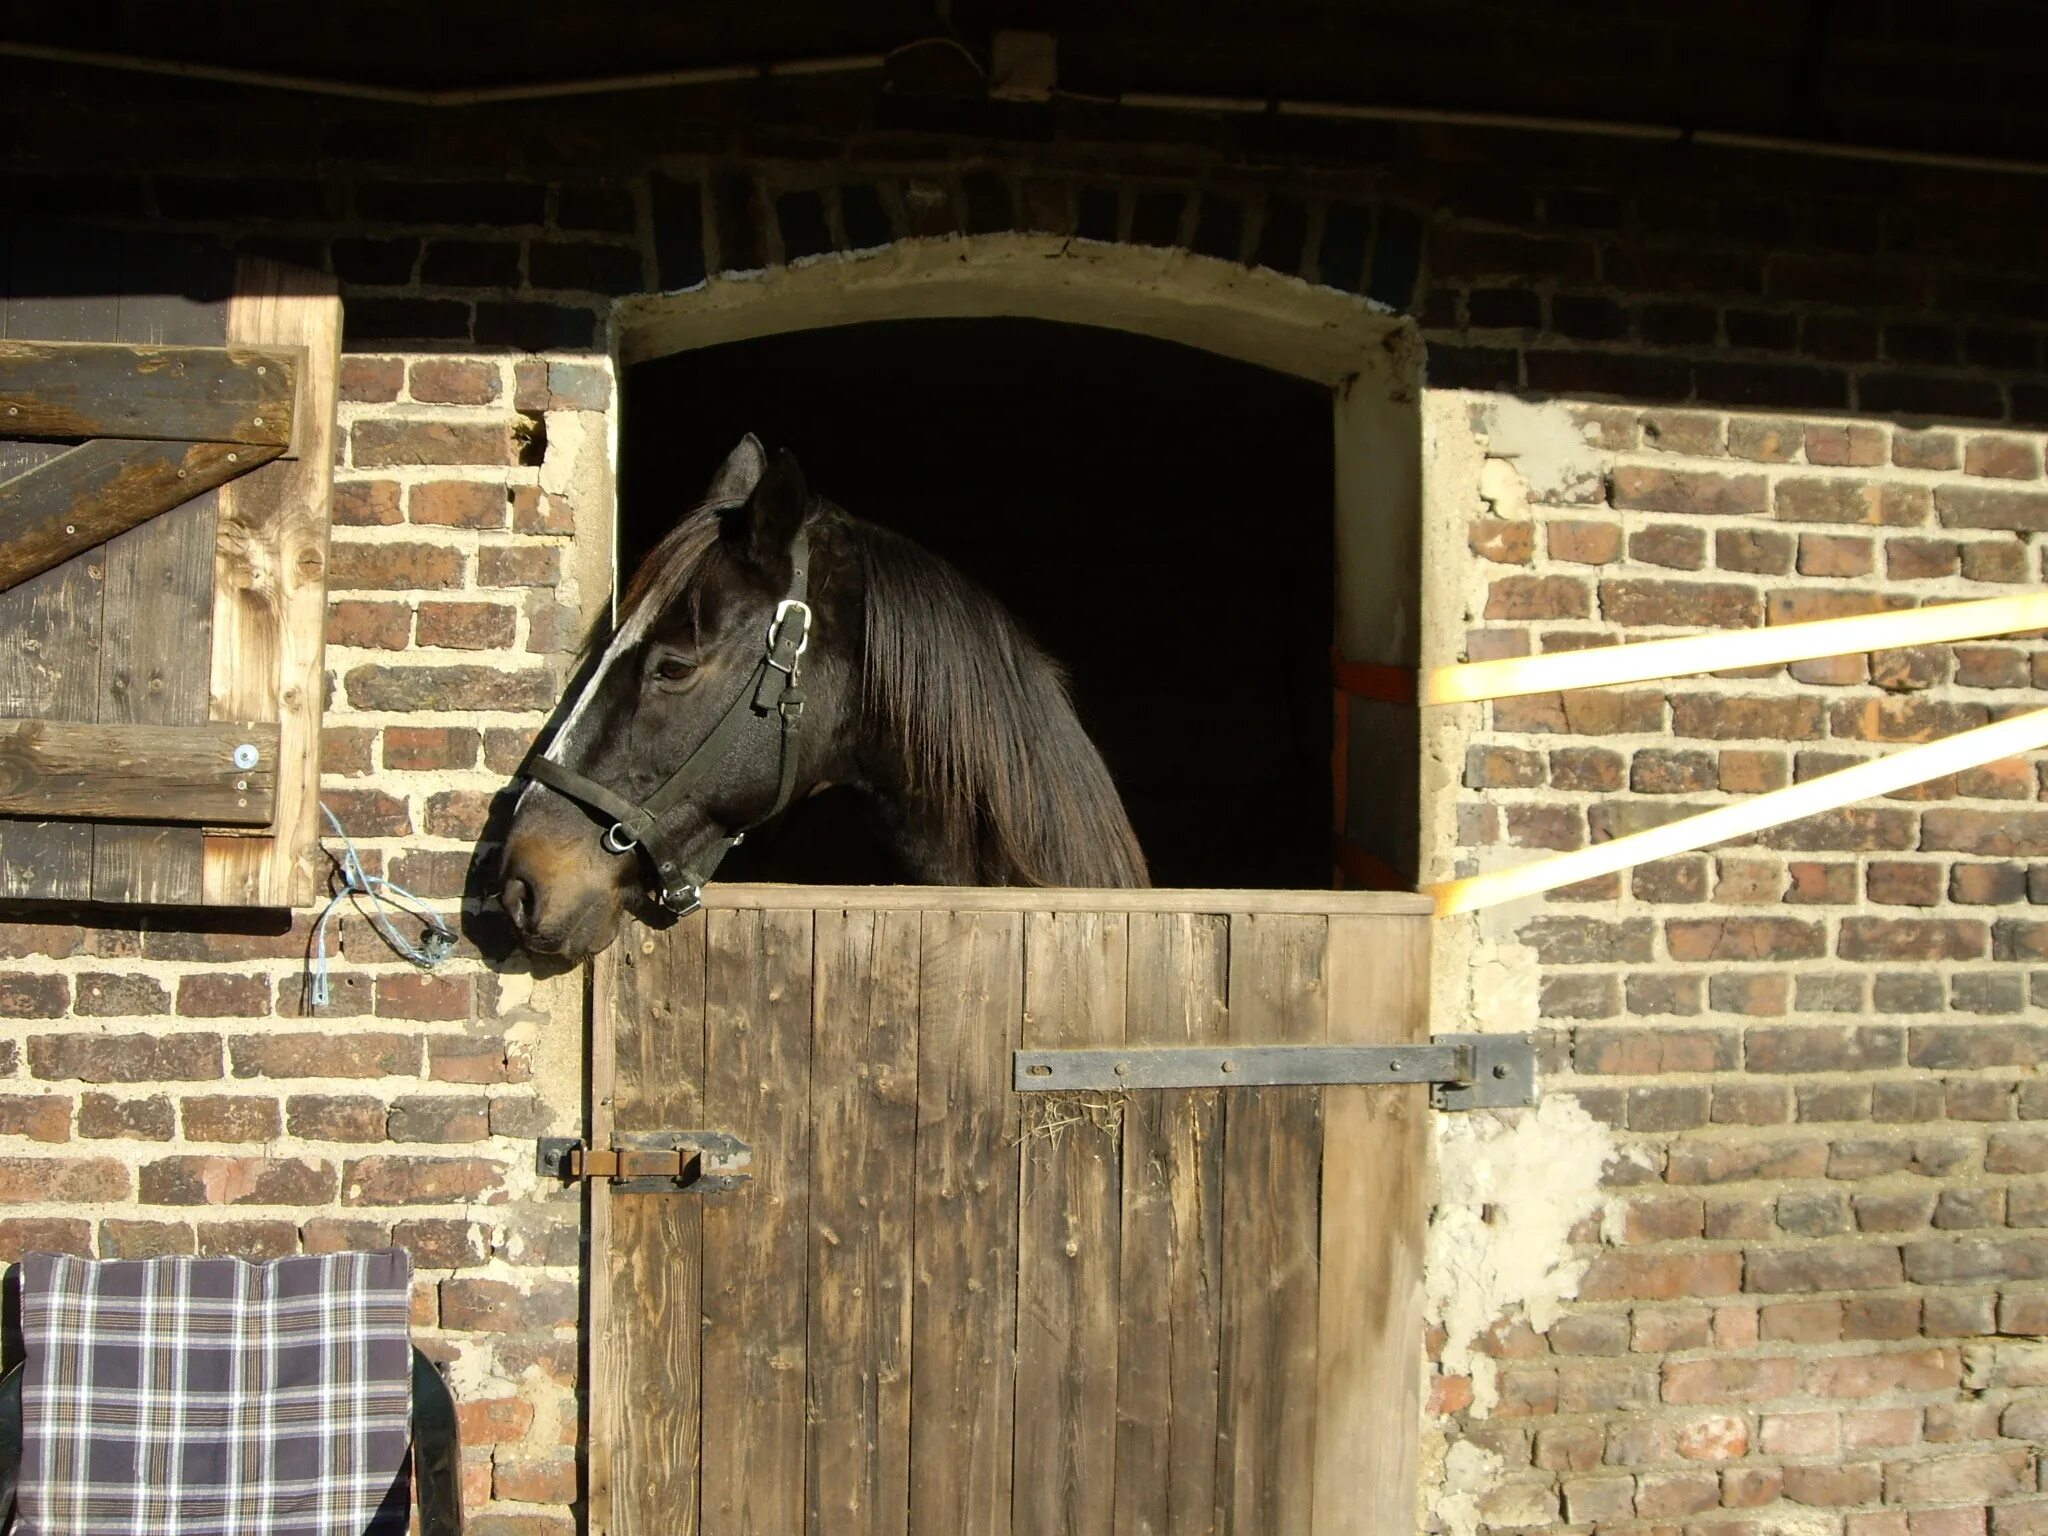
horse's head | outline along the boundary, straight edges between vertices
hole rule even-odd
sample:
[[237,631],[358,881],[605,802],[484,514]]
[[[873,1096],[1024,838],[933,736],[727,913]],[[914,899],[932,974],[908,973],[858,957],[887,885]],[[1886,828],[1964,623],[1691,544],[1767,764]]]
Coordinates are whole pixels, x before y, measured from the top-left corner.
[[806,523],[813,506],[802,472],[786,452],[770,461],[751,435],[729,455],[701,504],[650,554],[624,595],[617,629],[585,678],[515,809],[504,851],[501,901],[529,951],[572,960],[594,955],[612,943],[626,908],[648,901],[682,911],[737,836],[816,785],[832,760],[849,670],[860,643],[858,619],[832,610],[848,596],[823,570],[823,529]]

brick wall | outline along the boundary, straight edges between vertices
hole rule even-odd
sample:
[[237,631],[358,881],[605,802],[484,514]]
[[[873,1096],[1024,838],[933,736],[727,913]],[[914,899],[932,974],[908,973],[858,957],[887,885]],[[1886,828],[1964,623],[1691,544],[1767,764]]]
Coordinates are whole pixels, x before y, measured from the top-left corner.
[[[375,864],[457,912],[488,808],[558,687],[563,659],[604,590],[608,309],[617,296],[925,237],[1019,229],[1198,250],[1356,293],[1415,316],[1475,467],[1443,510],[1454,537],[1431,573],[1460,615],[1439,660],[1999,592],[2040,580],[2048,320],[2037,183],[2012,178],[1381,125],[1115,116],[1077,105],[1028,118],[832,94],[832,127],[652,98],[410,118],[383,108],[102,81],[10,64],[0,195],[9,211],[211,235],[338,273],[347,297],[348,366],[333,565],[325,792]],[[2017,1536],[2048,1529],[2032,1442],[2048,1427],[2041,1060],[2048,814],[2031,764],[2003,766],[1443,929],[1450,981],[1497,1010],[1483,1025],[1537,1029],[1564,1127],[1597,1153],[1584,1184],[1529,1192],[1576,1219],[1536,1257],[1549,1302],[1508,1290],[1469,1338],[1438,1332],[1427,1509],[1432,1528],[1738,1536]],[[299,975],[309,922],[49,920],[0,925],[0,1258],[25,1248],[267,1252],[396,1238],[419,1257],[422,1336],[456,1364],[482,1536],[573,1530],[579,1205],[533,1186],[532,1137],[580,1125],[581,990],[498,959],[488,918],[473,911],[456,961],[423,978],[350,922],[329,1020],[305,1019]],[[1456,722],[1440,862],[1523,859],[1776,784],[2029,703],[2036,646],[2018,639],[1503,705]],[[1546,488],[1501,431],[1500,390],[1562,398],[1582,464]],[[1449,1128],[1439,1254],[1462,1166],[1486,1131]],[[1514,1226],[1475,1193],[1470,1232]],[[1518,1136],[1537,1116],[1485,1118]]]
[[314,1017],[304,987],[312,913],[272,919],[162,913],[107,928],[103,912],[0,922],[0,1115],[0,1259],[34,1248],[123,1257],[190,1252],[261,1257],[398,1243],[414,1255],[416,1336],[450,1370],[461,1407],[466,1490],[481,1536],[570,1532],[577,1486],[581,1196],[537,1184],[533,1138],[581,1129],[582,990],[575,976],[547,982],[503,963],[502,937],[461,901],[491,805],[560,691],[563,664],[606,586],[576,581],[576,527],[603,558],[610,511],[602,464],[609,372],[590,362],[356,354],[344,364],[332,558],[322,796],[355,839],[367,865],[429,900],[465,930],[455,958],[427,974],[397,958],[352,911],[338,923],[332,1001]]
[[[1877,1536],[2048,1529],[2038,1453],[2048,1398],[2048,1093],[2036,1078],[2048,1035],[2048,926],[2032,903],[2048,899],[2048,764],[2011,759],[1704,852],[1653,863],[1466,921],[1478,945],[1533,959],[1529,980],[1550,1094],[1569,1094],[1614,1137],[1599,1199],[1574,1232],[1578,1293],[1543,1333],[1511,1319],[1478,1340],[1473,1368],[1437,1372],[1432,1399],[1449,1435],[1496,1456],[1477,1503],[1486,1525],[1729,1532],[1808,1529]],[[1870,420],[1593,405],[1556,406],[1587,441],[1587,458],[1530,490],[1492,458],[1466,525],[1467,655],[1477,659],[1994,595],[2042,580],[2036,534],[2048,517],[2039,435]],[[1582,846],[2038,705],[2038,636],[1822,660],[1656,684],[1498,701],[1470,729],[1456,815],[1464,869]],[[1498,402],[1471,395],[1467,418],[1485,450]]]

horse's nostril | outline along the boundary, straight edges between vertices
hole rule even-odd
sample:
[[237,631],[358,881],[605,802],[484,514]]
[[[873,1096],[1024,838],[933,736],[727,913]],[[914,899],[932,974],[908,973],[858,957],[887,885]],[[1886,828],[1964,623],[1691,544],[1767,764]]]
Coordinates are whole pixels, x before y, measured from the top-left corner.
[[500,894],[500,903],[516,928],[523,932],[528,930],[533,909],[532,888],[526,881],[517,877],[507,877],[504,882]]

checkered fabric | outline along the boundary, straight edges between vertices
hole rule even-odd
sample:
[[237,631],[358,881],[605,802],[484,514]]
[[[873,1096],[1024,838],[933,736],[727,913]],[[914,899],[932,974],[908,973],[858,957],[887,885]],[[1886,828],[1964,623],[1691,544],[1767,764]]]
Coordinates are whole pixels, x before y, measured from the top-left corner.
[[408,1522],[410,1424],[409,1257],[394,1251],[290,1258],[268,1263],[189,1258],[96,1262],[45,1254],[29,1255],[23,1266],[24,1424],[17,1533],[38,1536],[402,1536]]

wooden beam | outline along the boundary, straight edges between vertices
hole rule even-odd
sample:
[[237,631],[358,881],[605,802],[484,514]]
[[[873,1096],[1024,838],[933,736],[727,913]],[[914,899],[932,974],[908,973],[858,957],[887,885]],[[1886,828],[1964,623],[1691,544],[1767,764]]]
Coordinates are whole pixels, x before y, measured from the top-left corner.
[[72,448],[32,470],[0,483],[0,591],[8,590],[278,456],[280,447],[214,443],[97,439]]
[[[0,721],[0,814],[45,819],[108,819],[258,827],[270,822],[274,805],[278,754],[276,725],[236,722],[191,726],[106,725],[40,720]],[[234,762],[238,748],[254,747],[255,763],[245,769]]]
[[273,838],[209,838],[203,855],[202,898],[209,904],[284,906],[304,904],[313,897],[319,853],[319,721],[323,694],[326,570],[341,329],[341,305],[333,278],[255,257],[239,262],[227,320],[229,345],[286,349],[301,357],[294,452],[222,491],[215,560],[210,714],[216,719],[255,718],[279,721],[281,774]]
[[2013,596],[1611,646],[1532,657],[1516,657],[1430,669],[1424,676],[1423,705],[1441,705],[1706,673],[2048,628],[2048,591]]
[[1551,858],[1427,887],[1440,917],[1472,911],[1655,860],[1693,851],[2048,745],[2048,709],[2042,709],[1935,741],[1920,744],[1811,780]]
[[0,433],[12,436],[96,437],[286,445],[291,442],[299,355],[277,348],[136,345],[0,339]]

